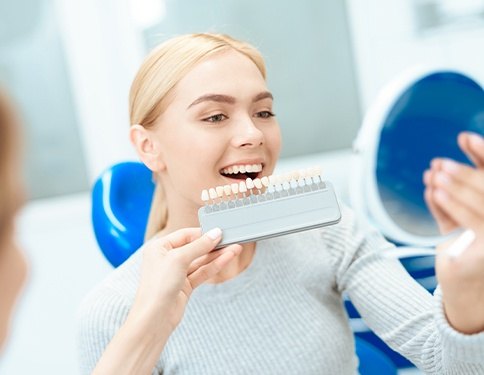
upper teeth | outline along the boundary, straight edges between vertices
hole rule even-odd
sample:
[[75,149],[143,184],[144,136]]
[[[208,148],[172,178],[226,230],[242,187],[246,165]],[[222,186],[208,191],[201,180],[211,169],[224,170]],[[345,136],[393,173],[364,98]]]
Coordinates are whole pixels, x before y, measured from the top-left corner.
[[230,174],[245,173],[247,172],[251,173],[255,172],[256,173],[262,171],[262,164],[248,164],[246,165],[236,165],[225,168],[220,171],[224,174]]

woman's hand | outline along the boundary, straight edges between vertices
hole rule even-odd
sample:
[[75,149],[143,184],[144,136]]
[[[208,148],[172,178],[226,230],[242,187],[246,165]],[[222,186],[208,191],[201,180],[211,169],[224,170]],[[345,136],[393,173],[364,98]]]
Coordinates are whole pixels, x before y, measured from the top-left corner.
[[156,236],[145,244],[139,251],[143,252],[140,281],[135,300],[126,321],[107,347],[96,367],[93,374],[151,374],[168,338],[181,320],[192,291],[198,286],[221,271],[243,248],[239,245],[232,245],[220,250],[211,252],[219,242],[222,235],[220,229],[214,229],[201,236],[200,228],[188,228],[179,230],[165,236]]
[[424,182],[426,186],[425,199],[443,234],[446,234],[458,228],[464,228],[472,230],[475,234],[475,238],[466,251],[456,258],[452,258],[446,255],[446,251],[455,239],[440,245],[437,249],[438,255],[436,259],[436,272],[443,294],[444,307],[448,321],[458,331],[469,334],[484,331],[484,139],[477,134],[461,133],[458,139],[459,145],[469,158],[475,164],[475,168],[447,159],[436,159],[432,161],[430,170],[426,171],[424,175]]
[[222,233],[218,228],[212,230],[202,236],[199,228],[188,228],[179,230],[162,237],[156,236],[142,247],[143,261],[141,269],[141,277],[139,287],[132,311],[137,313],[141,311],[164,316],[163,323],[169,332],[173,331],[180,321],[191,293],[198,286],[214,276],[236,256],[243,248],[239,245],[233,245],[217,251],[211,252],[221,239]]

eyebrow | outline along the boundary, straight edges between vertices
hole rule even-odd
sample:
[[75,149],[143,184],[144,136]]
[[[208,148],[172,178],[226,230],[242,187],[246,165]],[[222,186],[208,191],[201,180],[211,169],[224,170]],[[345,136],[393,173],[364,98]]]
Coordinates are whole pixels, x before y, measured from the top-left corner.
[[[228,95],[216,94],[207,94],[198,98],[187,107],[187,109],[191,108],[191,107],[206,101],[211,101],[215,102],[231,104],[235,104],[236,100],[234,97]],[[273,95],[270,92],[266,91],[258,94],[253,98],[252,102],[254,103],[267,98],[273,99]]]

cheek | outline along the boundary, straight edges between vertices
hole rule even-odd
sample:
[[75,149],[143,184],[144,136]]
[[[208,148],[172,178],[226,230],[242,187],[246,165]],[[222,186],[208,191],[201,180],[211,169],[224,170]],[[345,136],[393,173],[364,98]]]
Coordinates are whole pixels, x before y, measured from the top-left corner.
[[174,144],[170,147],[170,161],[168,166],[173,182],[177,189],[185,195],[191,195],[198,199],[202,190],[216,185],[218,181],[214,179],[214,175],[218,173],[216,167],[222,158],[226,153],[229,142],[226,137],[219,133],[215,132],[198,132],[194,131],[185,135],[185,142]]
[[282,140],[280,129],[278,124],[275,124],[274,126],[267,130],[264,136],[268,148],[273,156],[277,159],[281,150]]
[[176,168],[186,170],[191,170],[191,172],[196,174],[198,169],[202,166],[209,167],[209,163],[213,163],[215,158],[220,154],[223,142],[219,139],[214,139],[214,137],[207,136],[206,134],[193,132],[192,134],[187,134],[183,137],[184,141],[180,142],[173,142],[170,148],[169,152],[172,165],[176,165]]

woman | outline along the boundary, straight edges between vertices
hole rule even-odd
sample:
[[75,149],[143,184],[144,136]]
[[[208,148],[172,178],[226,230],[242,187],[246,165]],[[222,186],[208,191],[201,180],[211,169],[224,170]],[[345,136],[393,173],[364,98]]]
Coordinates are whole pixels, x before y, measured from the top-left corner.
[[18,128],[18,122],[11,105],[4,92],[0,90],[0,302],[0,351],[2,348],[8,335],[13,308],[26,278],[26,272],[27,268],[25,259],[14,238],[15,216],[23,202],[22,185],[20,179],[20,156],[18,150],[19,145]]
[[[484,371],[484,361],[480,353],[484,350],[483,315],[464,313],[473,323],[462,322],[460,309],[469,310],[477,304],[473,294],[484,291],[483,271],[455,274],[440,266],[440,276],[449,280],[433,297],[409,277],[398,261],[385,258],[381,250],[391,247],[377,232],[363,233],[357,228],[352,212],[344,209],[342,223],[331,227],[242,245],[243,250],[234,256],[222,271],[194,291],[188,303],[180,308],[176,298],[182,285],[181,278],[172,280],[169,267],[147,269],[152,265],[150,258],[139,251],[113,273],[87,297],[82,307],[80,344],[83,373],[90,373],[108,345],[100,364],[110,355],[110,364],[121,373],[245,374],[249,373],[354,374],[357,368],[352,335],[342,301],[343,291],[348,294],[369,326],[391,346],[429,373],[456,372],[470,374]],[[273,112],[273,98],[266,85],[264,64],[260,53],[250,45],[225,36],[210,34],[196,34],[177,37],[162,44],[150,54],[141,67],[132,86],[130,98],[131,125],[130,138],[141,159],[155,174],[157,182],[146,238],[173,233],[181,228],[198,226],[197,209],[201,206],[200,193],[205,188],[236,182],[250,168],[252,175],[258,177],[272,174],[281,146],[279,127]],[[146,334],[124,341],[126,350],[119,356],[116,344],[107,345],[113,336],[115,342],[131,318]],[[470,290],[465,299],[448,292],[464,281]],[[131,368],[123,367],[129,348],[135,352],[129,360]],[[164,288],[170,289],[172,295],[158,292]],[[146,356],[141,353],[145,347],[151,348]],[[199,265],[205,262],[203,258],[191,264]],[[137,303],[141,294],[145,304]],[[434,203],[440,209],[440,200]]]

